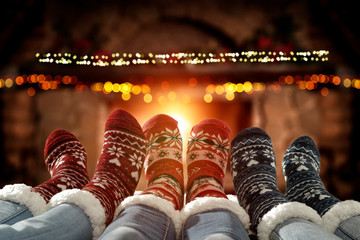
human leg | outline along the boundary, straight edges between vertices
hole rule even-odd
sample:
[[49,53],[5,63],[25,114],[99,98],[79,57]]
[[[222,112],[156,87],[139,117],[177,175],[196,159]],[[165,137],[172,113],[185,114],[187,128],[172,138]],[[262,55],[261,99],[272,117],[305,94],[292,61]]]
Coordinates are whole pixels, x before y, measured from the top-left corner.
[[29,240],[27,239],[46,240],[51,239],[55,240],[59,239],[78,240],[85,240],[92,239],[92,230],[91,223],[88,217],[81,208],[72,204],[62,204],[40,215],[20,221],[12,225],[6,225],[4,224],[0,225],[0,239],[13,240]]
[[215,119],[206,119],[193,127],[188,144],[187,157],[188,168],[187,203],[182,211],[182,216],[184,223],[181,235],[182,239],[249,239],[246,230],[249,226],[249,218],[247,214],[236,201],[229,200],[224,191],[224,180],[229,154],[229,136],[231,131],[228,125],[222,121]]
[[251,223],[251,231],[257,234],[259,239],[268,239],[271,233],[277,226],[287,219],[296,217],[308,220],[320,226],[322,222],[320,216],[312,209],[301,203],[294,202],[290,202],[282,195],[277,186],[276,171],[276,162],[271,140],[267,133],[261,129],[257,128],[249,128],[238,133],[231,143],[231,167],[234,186],[240,205],[246,210],[250,217]]
[[133,116],[126,112],[121,110],[117,110],[112,113],[108,119],[105,126],[104,143],[100,157],[95,170],[93,179],[85,186],[80,190],[76,189],[72,190],[66,190],[54,196],[49,203],[52,208],[63,203],[72,203],[80,207],[90,219],[93,230],[93,237],[96,238],[102,233],[106,226],[112,222],[114,218],[116,209],[125,198],[134,194],[142,169],[145,156],[145,138],[138,122]]
[[51,176],[51,178],[43,183],[35,187],[31,187],[24,184],[18,184],[8,185],[0,190],[0,199],[9,203],[4,203],[0,204],[0,223],[7,224],[11,224],[29,217],[40,215],[46,211],[46,204],[53,195],[65,189],[82,188],[89,180],[87,172],[87,158],[85,150],[77,138],[72,134],[65,130],[54,130],[49,136],[45,144],[44,154],[45,162]]
[[323,227],[345,239],[359,239],[360,232],[359,228],[360,224],[360,203],[352,200],[342,201],[329,193],[323,184],[319,174],[320,168],[320,154],[314,141],[308,136],[301,136],[295,140],[289,147],[284,155],[283,164],[283,170],[286,182],[286,195],[290,200],[304,203],[317,211],[323,220]]

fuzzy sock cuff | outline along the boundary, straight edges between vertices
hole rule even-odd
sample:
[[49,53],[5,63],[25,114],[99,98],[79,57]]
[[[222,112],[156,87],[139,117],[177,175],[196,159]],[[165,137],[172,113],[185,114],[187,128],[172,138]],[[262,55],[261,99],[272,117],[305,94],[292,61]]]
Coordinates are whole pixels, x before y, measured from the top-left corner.
[[61,204],[66,203],[71,203],[76,205],[81,208],[88,217],[92,225],[93,231],[93,239],[97,239],[102,233],[105,229],[106,225],[105,224],[106,217],[105,215],[105,211],[100,202],[97,198],[88,191],[84,191],[77,189],[73,189],[69,190],[65,190],[53,196],[49,203],[49,208],[53,208]]
[[339,202],[331,207],[331,209],[325,213],[322,217],[323,223],[323,227],[327,230],[333,233],[335,232],[340,223],[350,218],[355,216],[360,215],[360,202],[359,202],[352,200],[348,200],[340,202]]
[[322,225],[322,221],[320,216],[316,211],[302,203],[296,202],[288,202],[279,205],[273,208],[263,216],[257,228],[257,234],[259,240],[264,240],[269,239],[270,234],[276,227],[278,225],[287,219],[296,217],[308,220],[320,226]]
[[27,207],[31,213],[35,216],[39,215],[45,212],[46,212],[47,206],[46,202],[42,196],[39,193],[31,191],[32,187],[24,184],[14,184],[12,185],[7,185],[0,189],[0,200],[8,201],[18,203]]
[[250,219],[248,215],[244,209],[238,203],[236,198],[226,199],[227,198],[205,197],[199,197],[187,204],[185,206],[181,211],[182,218],[184,223],[190,216],[195,214],[216,209],[222,209],[227,210],[235,214],[239,219],[247,231],[250,226]]
[[142,195],[136,195],[128,197],[122,201],[122,202],[116,210],[115,213],[114,218],[115,218],[119,215],[122,210],[129,206],[136,204],[141,204],[149,206],[158,210],[164,213],[169,217],[170,217],[174,224],[176,230],[177,236],[179,236],[182,226],[181,216],[179,211],[174,209],[174,205],[169,201],[151,194],[146,194]]

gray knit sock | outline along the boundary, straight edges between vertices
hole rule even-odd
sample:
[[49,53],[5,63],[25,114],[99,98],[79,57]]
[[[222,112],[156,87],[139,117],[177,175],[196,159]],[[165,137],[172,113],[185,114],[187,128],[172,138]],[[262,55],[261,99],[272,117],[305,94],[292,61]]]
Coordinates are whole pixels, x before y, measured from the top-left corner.
[[320,164],[320,157],[318,149],[313,140],[308,136],[301,136],[294,141],[287,150],[284,156],[282,165],[286,183],[286,191],[285,196],[290,200],[304,203],[318,212],[321,217],[334,205],[340,201],[340,200],[331,195],[325,188],[319,176]]

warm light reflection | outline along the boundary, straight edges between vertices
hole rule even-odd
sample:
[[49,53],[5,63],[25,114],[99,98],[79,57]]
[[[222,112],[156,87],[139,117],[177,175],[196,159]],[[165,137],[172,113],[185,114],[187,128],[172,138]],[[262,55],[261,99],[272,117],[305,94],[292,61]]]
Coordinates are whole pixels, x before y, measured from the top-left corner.
[[180,109],[179,108],[176,112],[170,111],[167,114],[171,116],[173,118],[178,122],[178,126],[181,134],[184,135],[188,135],[191,129],[190,123],[189,122],[185,116],[189,116],[189,114],[187,114],[183,111]]
[[176,96],[177,96],[175,92],[174,91],[170,91],[168,94],[168,99],[171,101],[175,101],[176,100]]
[[205,102],[207,103],[211,103],[213,99],[212,95],[210,93],[206,93],[208,94],[205,94],[204,99]]
[[329,92],[328,88],[324,87],[321,89],[321,94],[322,96],[326,96],[330,93]]
[[143,97],[145,103],[149,103],[152,102],[152,95],[148,93],[144,95],[144,99]]
[[299,89],[304,90],[318,92],[323,96],[327,95],[325,89],[321,92],[321,88],[331,89],[331,85],[341,88],[349,88],[360,89],[360,79],[349,75],[342,76],[318,74],[294,75],[295,76],[287,75],[279,76],[277,81],[258,82],[254,81],[236,82],[228,82],[215,84],[210,77],[197,78],[191,77],[180,88],[174,84],[175,81],[165,80],[158,82],[151,76],[145,77],[145,83],[141,84],[134,84],[130,82],[87,82],[82,79],[80,80],[75,76],[63,75],[65,76],[55,75],[34,74],[28,75],[17,75],[0,76],[0,88],[10,88],[14,87],[21,88],[28,88],[32,87],[35,91],[42,90],[55,90],[63,87],[72,88],[78,93],[89,89],[96,94],[119,94],[123,101],[127,101],[138,98],[142,98],[145,103],[157,102],[161,105],[165,105],[169,103],[178,101],[184,104],[190,104],[202,98],[203,102],[210,103],[217,99],[232,101],[240,94],[260,94],[267,92],[280,93],[284,85],[292,85]]
[[9,78],[5,80],[5,83],[4,83],[7,88],[11,88],[13,86],[13,82],[12,79]]
[[345,80],[344,78],[343,85],[347,88],[351,87],[352,83],[352,81],[348,78],[346,78]]

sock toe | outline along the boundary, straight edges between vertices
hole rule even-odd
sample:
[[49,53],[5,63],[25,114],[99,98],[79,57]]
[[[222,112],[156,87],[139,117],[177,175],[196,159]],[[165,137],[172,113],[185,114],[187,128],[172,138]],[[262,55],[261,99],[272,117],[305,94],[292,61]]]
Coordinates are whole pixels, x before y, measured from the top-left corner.
[[136,119],[131,114],[124,110],[119,109],[114,111],[113,111],[109,117],[105,125],[105,130],[118,129],[129,130],[135,133],[143,135],[143,132],[140,125]]
[[164,128],[167,126],[174,127],[172,128],[177,128],[178,122],[170,116],[165,114],[160,114],[156,115],[151,118],[146,122],[145,123],[142,128],[146,137],[150,134],[148,133],[154,130],[156,131],[160,129],[160,128]]
[[69,141],[78,141],[78,139],[70,132],[66,130],[60,129],[56,129],[50,134],[46,141],[44,151],[44,155],[45,159],[46,159],[50,152],[54,150],[59,144]]
[[237,142],[242,140],[240,139],[248,139],[255,138],[259,136],[261,136],[270,139],[270,137],[263,129],[256,127],[249,127],[251,128],[247,128],[241,131],[236,135],[232,141],[232,143],[236,143]]
[[311,147],[317,149],[316,145],[314,141],[310,136],[304,135],[305,136],[301,136],[295,139],[290,146],[290,148],[294,146],[307,146],[309,148]]
[[[199,128],[205,128],[203,127],[209,128],[213,128],[222,129],[230,134],[231,130],[230,126],[225,122],[221,120],[213,118],[208,118],[203,120],[199,123],[193,127],[193,130],[195,130]],[[219,130],[214,130],[217,131]]]

